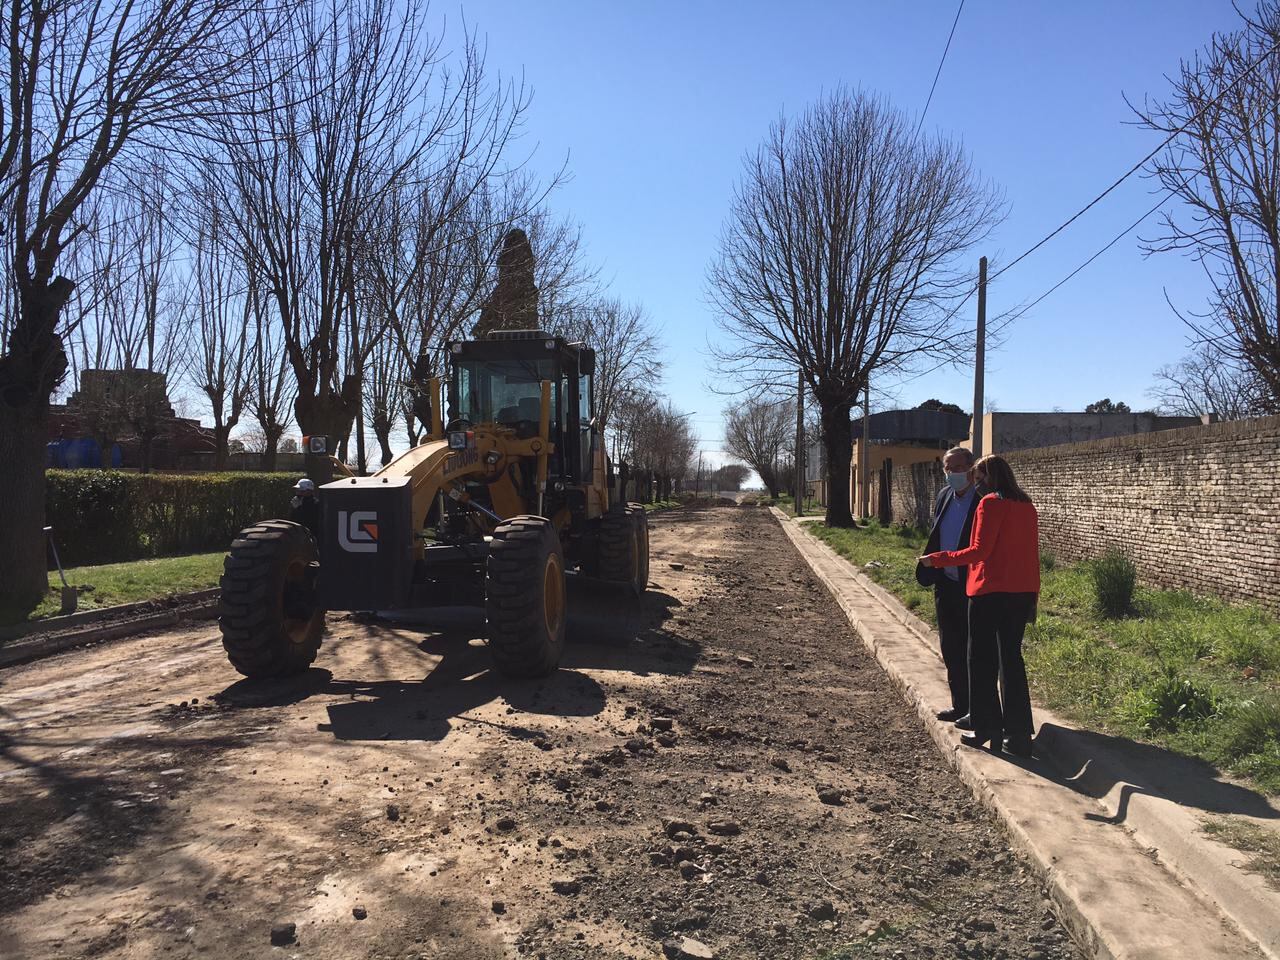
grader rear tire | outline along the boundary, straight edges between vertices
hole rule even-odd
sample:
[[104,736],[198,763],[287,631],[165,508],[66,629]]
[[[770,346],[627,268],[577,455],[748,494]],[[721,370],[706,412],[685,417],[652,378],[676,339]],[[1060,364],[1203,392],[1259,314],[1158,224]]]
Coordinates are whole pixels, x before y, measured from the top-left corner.
[[634,590],[637,596],[642,595],[647,587],[650,572],[648,512],[641,504],[629,503],[627,511],[632,518],[637,532],[637,573]]
[[629,503],[607,512],[602,519],[599,537],[599,555],[598,574],[601,579],[621,585],[634,596],[642,595],[648,583],[649,569],[647,513],[641,504]]
[[557,531],[550,521],[541,517],[519,516],[502,523],[494,530],[486,566],[486,615],[490,653],[494,667],[499,673],[513,677],[538,677],[550,674],[558,665],[564,648],[566,617],[566,590],[564,556]]
[[318,558],[315,543],[305,527],[288,521],[264,521],[240,531],[224,561],[224,573],[221,579],[220,623],[223,645],[234,668],[242,674],[254,679],[286,676],[304,672],[315,659],[321,643],[325,613],[314,601],[310,565]]

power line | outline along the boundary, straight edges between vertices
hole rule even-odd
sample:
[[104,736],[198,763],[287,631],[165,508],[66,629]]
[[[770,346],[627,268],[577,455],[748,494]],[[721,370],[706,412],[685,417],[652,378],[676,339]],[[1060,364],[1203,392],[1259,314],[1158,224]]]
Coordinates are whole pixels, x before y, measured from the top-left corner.
[[1165,192],[1158,202],[1091,256],[1029,304],[1007,312],[996,319],[997,330],[1014,322],[1074,277],[1136,228],[1144,221],[1163,206],[1173,196],[1173,192]]
[[[1091,264],[1158,210],[1174,195],[1170,192],[1166,192],[1157,203],[1110,240],[1106,244],[1073,270],[1034,300],[1024,306],[1009,310],[995,318],[993,322],[994,332],[997,332],[1020,318]],[[898,388],[922,379],[955,362],[952,357],[940,361],[931,367],[905,378],[894,381],[894,387]]]
[[993,281],[1060,233],[1139,170],[1151,159],[1185,131],[1247,76],[1251,73],[1268,57],[1280,48],[1280,40],[1262,54],[1184,124],[1172,132],[1154,149],[1087,204],[1059,226],[1013,260],[994,273],[989,280]]
[[923,110],[917,124],[916,133],[920,130],[932,100],[944,64],[963,8],[965,0],[961,0],[938,66]]

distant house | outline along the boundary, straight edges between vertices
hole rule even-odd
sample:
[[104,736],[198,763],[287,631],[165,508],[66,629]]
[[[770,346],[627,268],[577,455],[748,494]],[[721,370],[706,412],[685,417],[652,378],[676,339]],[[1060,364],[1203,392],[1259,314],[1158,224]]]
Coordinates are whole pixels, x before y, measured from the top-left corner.
[[982,449],[974,449],[972,418],[964,413],[916,409],[879,412],[869,417],[868,463],[865,477],[859,474],[862,451],[862,419],[855,417],[852,422],[851,508],[855,517],[878,516],[887,521],[923,523],[930,503],[929,488],[935,491],[942,484],[941,459],[946,450],[956,445],[966,446],[979,456],[1055,445],[1159,431],[1211,422],[1215,417],[1171,417],[1150,413],[1068,413],[1060,412],[990,413],[983,415]]
[[180,457],[214,448],[213,432],[201,426],[198,420],[177,417],[167,395],[166,375],[148,370],[124,370],[85,370],[80,373],[79,387],[64,404],[51,405],[46,463],[48,467],[70,468],[103,466],[102,449],[110,448],[109,467],[148,467],[155,469],[176,469]]
[[[1026,449],[1146,433],[1213,422],[1217,418],[1212,414],[1201,417],[1163,416],[1152,412],[1126,413],[1024,412],[991,412],[983,416],[983,442],[980,454],[1005,453]],[[972,428],[964,444],[972,446]]]
[[965,414],[933,409],[911,409],[879,412],[868,417],[868,435],[865,439],[868,461],[865,475],[860,473],[864,444],[862,419],[855,417],[852,422],[853,444],[850,483],[851,508],[855,517],[878,516],[887,517],[891,512],[891,479],[894,471],[908,472],[914,464],[939,464],[946,450],[955,445],[968,433],[970,418]]

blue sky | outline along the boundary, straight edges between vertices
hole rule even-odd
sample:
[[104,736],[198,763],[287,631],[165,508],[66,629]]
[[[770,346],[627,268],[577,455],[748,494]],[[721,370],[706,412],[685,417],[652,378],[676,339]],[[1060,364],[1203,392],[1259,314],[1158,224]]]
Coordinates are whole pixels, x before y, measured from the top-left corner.
[[[533,167],[550,172],[568,155],[572,178],[550,203],[582,224],[588,253],[615,295],[644,303],[668,338],[666,391],[693,419],[709,455],[720,449],[722,397],[711,391],[706,342],[717,333],[705,295],[705,275],[745,152],[757,146],[780,113],[794,114],[840,84],[877,92],[913,115],[922,109],[956,11],[957,2],[762,3],[612,3],[475,0],[461,7],[466,20],[487,40],[489,69],[523,74],[534,93],[522,148],[535,148]],[[1228,0],[1158,0],[1064,3],[967,0],[925,126],[963,140],[979,170],[1006,192],[1010,216],[981,254],[1006,263],[1068,217],[1154,147],[1159,139],[1135,126],[1123,98],[1163,93],[1167,75],[1218,31],[1239,22]],[[1079,409],[1104,396],[1145,407],[1154,369],[1186,353],[1185,331],[1164,300],[1196,307],[1205,290],[1197,265],[1172,253],[1144,259],[1137,242],[1139,229],[1016,323],[1005,345],[988,358],[987,397],[1001,410]],[[1152,205],[1151,184],[1135,176],[1050,244],[1011,270],[989,292],[989,316],[1034,298],[1064,277]],[[908,384],[884,384],[886,406],[912,405],[932,396],[971,408],[972,389],[968,374],[944,372]]]

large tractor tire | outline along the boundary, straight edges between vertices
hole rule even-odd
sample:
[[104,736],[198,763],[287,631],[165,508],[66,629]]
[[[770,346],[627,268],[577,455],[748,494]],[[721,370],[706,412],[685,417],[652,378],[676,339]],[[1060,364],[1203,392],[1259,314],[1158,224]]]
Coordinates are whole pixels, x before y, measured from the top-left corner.
[[486,615],[490,653],[495,669],[505,675],[515,677],[538,677],[551,673],[558,665],[564,648],[567,604],[564,557],[557,530],[548,519],[530,516],[518,516],[505,521],[495,529],[491,540],[486,570]]
[[614,508],[603,516],[599,536],[599,560],[597,569],[600,579],[622,585],[634,596],[642,595],[648,583],[649,571],[649,542],[646,510],[640,504],[630,503]]
[[221,584],[220,623],[223,645],[234,668],[252,679],[288,676],[305,671],[315,659],[320,646],[326,613],[315,601],[314,590],[316,546],[307,528],[287,520],[264,521],[240,531],[225,559]]

